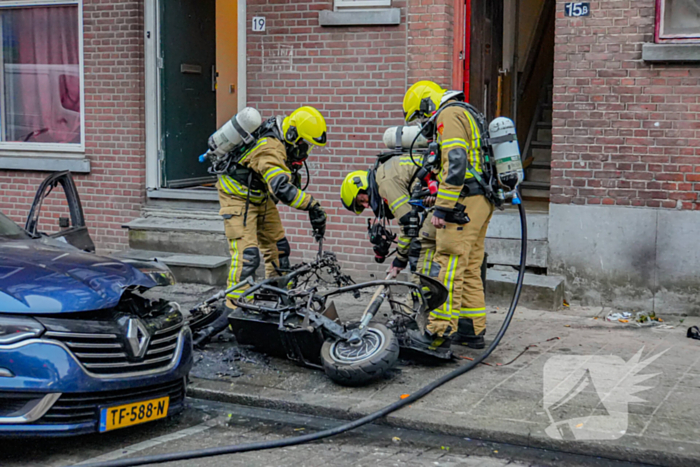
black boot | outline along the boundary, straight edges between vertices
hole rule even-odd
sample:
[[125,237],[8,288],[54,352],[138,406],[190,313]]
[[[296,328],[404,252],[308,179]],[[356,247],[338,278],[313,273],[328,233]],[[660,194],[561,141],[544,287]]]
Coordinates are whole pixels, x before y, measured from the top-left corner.
[[458,330],[452,338],[455,343],[475,349],[481,349],[485,348],[485,342],[484,338],[485,334],[485,328],[480,334],[476,335],[474,331],[472,320],[462,318],[464,319],[459,319],[458,326]]
[[427,332],[423,332],[416,330],[408,329],[407,334],[412,348],[429,352],[427,353],[449,354],[450,352],[451,338],[449,336],[440,337],[435,334],[431,334]]

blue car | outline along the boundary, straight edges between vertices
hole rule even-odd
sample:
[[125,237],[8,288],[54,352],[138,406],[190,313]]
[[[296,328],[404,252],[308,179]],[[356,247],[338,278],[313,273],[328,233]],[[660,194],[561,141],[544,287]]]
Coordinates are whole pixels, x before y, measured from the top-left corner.
[[[153,287],[172,283],[172,275],[166,267],[150,262],[126,262],[95,255],[75,185],[68,172],[48,176],[39,189],[24,229],[0,213],[0,436],[41,436],[104,432],[167,417],[183,408],[187,375],[192,365],[192,336],[185,315],[176,303],[144,298],[141,293]],[[58,218],[60,230],[52,235],[40,234],[41,208],[47,195],[63,191],[70,216]]]

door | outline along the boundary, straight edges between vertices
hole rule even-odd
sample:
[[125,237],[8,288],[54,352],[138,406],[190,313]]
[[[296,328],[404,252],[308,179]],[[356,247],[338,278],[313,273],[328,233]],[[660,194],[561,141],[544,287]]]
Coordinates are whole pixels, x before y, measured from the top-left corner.
[[[41,184],[38,189],[31,207],[24,229],[34,238],[45,236],[61,240],[80,249],[90,252],[95,252],[95,246],[89,234],[78,192],[70,172],[64,171],[49,175]],[[42,206],[51,204],[51,213],[46,213],[42,217]],[[56,220],[56,213],[60,213],[58,218]],[[64,212],[68,217],[62,216]],[[60,195],[61,190],[64,196]]]
[[498,84],[499,69],[501,65],[502,45],[502,17],[503,13],[502,2],[496,1],[488,1],[484,2],[471,2],[471,20],[470,41],[471,53],[469,59],[469,101],[485,114],[489,120],[494,118],[497,110],[499,93]]
[[215,0],[160,0],[160,26],[162,67],[161,72],[161,172],[164,186],[170,188],[194,186],[214,179],[207,173],[207,164],[198,163],[198,156],[206,151],[208,138],[216,129],[216,34],[215,25],[216,7]]
[[217,91],[216,105],[217,113],[217,128],[226,123],[238,110],[238,88],[237,84],[238,76],[238,2],[234,0],[216,0],[216,51]]

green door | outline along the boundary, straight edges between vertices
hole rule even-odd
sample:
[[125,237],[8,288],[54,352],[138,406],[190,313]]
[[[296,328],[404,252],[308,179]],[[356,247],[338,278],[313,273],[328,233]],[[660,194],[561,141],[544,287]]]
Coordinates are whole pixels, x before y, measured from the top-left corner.
[[198,156],[206,151],[208,138],[216,129],[215,57],[216,53],[215,14],[215,0],[160,0],[161,28],[161,54],[163,61],[161,72],[161,128],[162,142],[161,169],[164,185],[169,188],[192,186],[214,179],[207,172],[208,164],[198,163]]

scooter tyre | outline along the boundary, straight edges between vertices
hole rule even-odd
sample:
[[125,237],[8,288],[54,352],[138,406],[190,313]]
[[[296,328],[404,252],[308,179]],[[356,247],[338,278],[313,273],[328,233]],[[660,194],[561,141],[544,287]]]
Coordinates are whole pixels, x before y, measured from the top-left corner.
[[321,358],[325,372],[330,379],[343,386],[361,386],[381,378],[386,372],[395,366],[399,355],[399,343],[393,332],[382,324],[369,324],[368,331],[384,337],[379,348],[374,351],[369,357],[356,362],[342,362],[331,356],[336,339],[329,339],[324,342],[321,351]]

